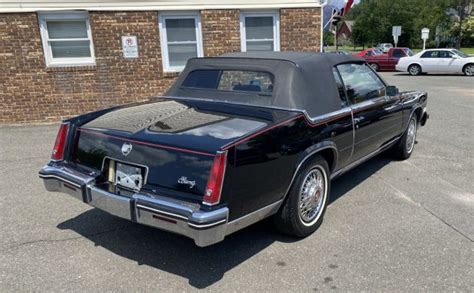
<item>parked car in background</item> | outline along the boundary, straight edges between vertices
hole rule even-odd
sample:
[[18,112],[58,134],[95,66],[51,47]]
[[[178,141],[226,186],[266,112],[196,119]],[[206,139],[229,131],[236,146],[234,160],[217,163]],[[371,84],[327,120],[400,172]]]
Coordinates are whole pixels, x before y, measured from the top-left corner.
[[362,57],[368,56],[379,55],[383,54],[383,53],[380,49],[376,48],[370,48],[366,49],[356,53],[354,53],[351,55]]
[[422,73],[462,73],[468,76],[474,76],[474,58],[456,49],[428,49],[409,57],[400,59],[395,69],[399,71],[407,72],[411,75],[418,75]]
[[90,205],[131,221],[188,236],[199,246],[207,246],[223,240],[225,236],[272,215],[278,230],[297,237],[306,237],[321,225],[330,192],[331,180],[389,148],[398,159],[409,159],[415,146],[417,129],[427,121],[427,93],[417,91],[399,93],[396,87],[390,86],[361,59],[350,55],[301,52],[270,52],[265,53],[234,53],[219,57],[190,59],[175,83],[164,97],[155,98],[150,101],[121,106],[86,114],[64,121],[59,130],[50,162],[38,172],[48,190],[66,193]]
[[415,55],[409,48],[397,47],[395,48],[390,48],[387,53],[383,54],[374,55],[368,56],[362,56],[375,71],[396,71],[395,67],[398,62],[400,58],[411,56]]
[[393,45],[390,43],[380,43],[375,47],[381,50],[382,52],[386,53],[390,50],[389,49],[393,48]]

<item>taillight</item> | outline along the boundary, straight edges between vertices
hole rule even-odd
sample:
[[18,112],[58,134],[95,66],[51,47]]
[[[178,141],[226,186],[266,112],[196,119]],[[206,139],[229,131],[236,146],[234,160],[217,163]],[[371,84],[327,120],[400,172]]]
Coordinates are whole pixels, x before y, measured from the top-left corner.
[[203,204],[209,205],[213,205],[218,204],[220,200],[225,171],[226,165],[227,155],[227,151],[223,152],[220,152],[215,156],[208,181],[203,199]]
[[69,124],[65,123],[62,123],[60,127],[56,138],[51,157],[52,160],[62,160],[63,158],[67,140],[67,136],[69,128]]

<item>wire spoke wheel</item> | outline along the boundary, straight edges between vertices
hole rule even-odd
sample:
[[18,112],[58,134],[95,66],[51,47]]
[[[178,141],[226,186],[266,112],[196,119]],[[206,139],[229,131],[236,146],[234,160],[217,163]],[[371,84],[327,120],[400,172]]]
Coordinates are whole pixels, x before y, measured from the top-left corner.
[[416,119],[412,118],[409,123],[408,130],[407,129],[406,148],[407,152],[410,153],[411,153],[415,144],[417,127],[416,123]]
[[327,194],[327,178],[325,172],[318,165],[308,173],[305,177],[299,193],[299,216],[302,221],[304,225],[311,225],[316,222],[320,215],[322,211],[326,200]]

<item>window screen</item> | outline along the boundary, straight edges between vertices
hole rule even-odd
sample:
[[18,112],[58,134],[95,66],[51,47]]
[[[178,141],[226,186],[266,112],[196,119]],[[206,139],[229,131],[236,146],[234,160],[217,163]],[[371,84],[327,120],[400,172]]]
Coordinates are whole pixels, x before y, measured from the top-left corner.
[[190,58],[203,56],[202,49],[202,42],[199,15],[197,14],[182,15],[170,14],[164,14],[160,14],[159,21],[160,21],[159,25],[163,58],[163,66],[165,71],[181,71],[185,66],[187,62]]
[[95,62],[90,24],[87,12],[70,12],[66,13],[58,12],[59,13],[39,13],[38,16],[43,47],[46,64],[49,66],[64,66],[93,65]]
[[273,75],[267,72],[232,70],[195,70],[188,74],[181,87],[190,88],[197,88],[201,89],[225,91],[246,92],[251,92],[271,95],[273,91]]

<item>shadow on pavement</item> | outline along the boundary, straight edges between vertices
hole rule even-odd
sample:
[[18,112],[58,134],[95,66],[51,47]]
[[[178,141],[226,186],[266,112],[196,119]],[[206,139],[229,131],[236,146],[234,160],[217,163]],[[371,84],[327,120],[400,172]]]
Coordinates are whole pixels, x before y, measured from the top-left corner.
[[[223,242],[204,248],[196,247],[193,241],[184,237],[149,227],[136,224],[110,215],[97,209],[92,209],[60,224],[56,228],[73,230],[98,245],[118,255],[134,261],[141,265],[145,265],[180,276],[189,280],[189,284],[197,288],[205,288],[222,279],[225,273],[263,250],[274,242],[283,242],[287,243],[297,241],[298,239],[282,235],[273,228],[271,219],[265,220],[226,237]],[[382,157],[378,157],[353,170],[334,181],[329,203],[331,204],[385,165],[391,161]],[[275,265],[279,265],[277,259]]]

